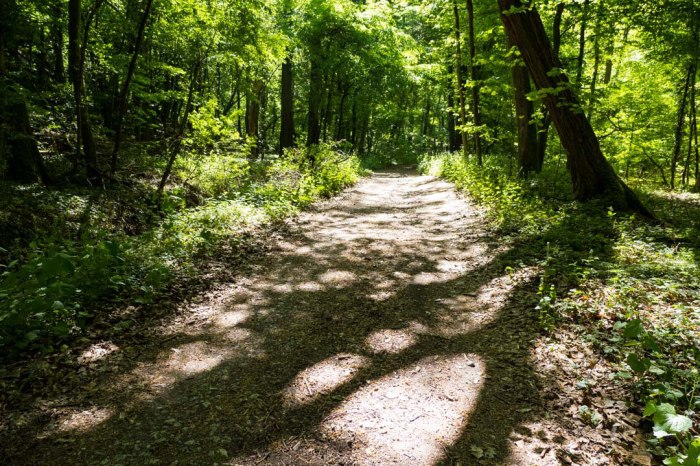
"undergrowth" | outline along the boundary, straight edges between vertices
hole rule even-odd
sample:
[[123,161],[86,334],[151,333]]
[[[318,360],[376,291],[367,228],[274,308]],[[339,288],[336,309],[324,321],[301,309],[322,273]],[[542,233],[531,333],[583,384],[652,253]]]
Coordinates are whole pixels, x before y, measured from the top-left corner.
[[513,243],[509,260],[516,264],[538,265],[540,270],[538,313],[543,328],[550,332],[560,325],[575,325],[584,338],[593,342],[602,355],[619,368],[612,377],[629,388],[636,398],[630,401],[649,422],[648,450],[669,465],[697,466],[700,455],[700,346],[700,240],[700,195],[674,196],[638,185],[643,200],[666,222],[662,226],[650,224],[617,212],[597,202],[578,203],[562,193],[570,192],[570,184],[561,169],[549,167],[542,173],[527,179],[510,176],[502,167],[510,165],[492,156],[481,168],[456,153],[422,157],[419,168],[422,172],[448,179],[484,207],[494,229]]
[[[114,219],[125,217],[112,212],[114,206],[120,206],[126,189],[121,187],[100,196],[88,191],[46,193],[57,202],[47,205],[31,204],[43,188],[3,186],[3,190],[13,194],[16,201],[1,212],[3,223],[18,225],[10,246],[0,250],[0,352],[8,359],[37,352],[53,352],[59,344],[84,332],[94,320],[102,301],[141,303],[151,302],[177,275],[197,273],[197,265],[225,249],[233,255],[248,232],[291,215],[320,198],[329,196],[357,181],[363,172],[356,157],[343,154],[326,145],[314,149],[314,165],[310,163],[306,149],[289,150],[282,157],[264,162],[250,162],[244,157],[225,155],[208,159],[196,166],[178,166],[174,182],[161,201],[154,200],[155,191],[144,186],[135,186],[126,201],[134,201],[128,214],[137,216],[135,232],[115,224]],[[22,228],[22,215],[32,217],[32,209],[40,209],[45,220],[33,219]],[[29,195],[19,196],[21,190],[29,191]]]

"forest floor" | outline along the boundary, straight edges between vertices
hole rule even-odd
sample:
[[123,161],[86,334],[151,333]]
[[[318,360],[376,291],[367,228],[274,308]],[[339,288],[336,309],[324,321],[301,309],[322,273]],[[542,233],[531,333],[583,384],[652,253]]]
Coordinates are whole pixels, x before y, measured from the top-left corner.
[[[608,377],[612,369],[576,334],[563,328],[544,334],[534,307],[540,271],[536,266],[519,267],[508,253],[511,246],[490,231],[482,211],[457,193],[450,183],[407,170],[377,172],[336,198],[319,204],[268,236],[269,250],[232,278],[212,281],[207,290],[176,303],[176,311],[148,320],[148,331],[132,342],[102,341],[87,348],[71,365],[55,369],[76,372],[58,392],[55,387],[33,401],[8,409],[0,431],[0,456],[5,464],[101,464],[382,465],[386,464],[537,465],[651,464],[638,429],[640,419],[625,406],[626,393]],[[604,422],[590,423],[579,409],[583,405],[596,407]],[[576,384],[585,376],[586,387]]]

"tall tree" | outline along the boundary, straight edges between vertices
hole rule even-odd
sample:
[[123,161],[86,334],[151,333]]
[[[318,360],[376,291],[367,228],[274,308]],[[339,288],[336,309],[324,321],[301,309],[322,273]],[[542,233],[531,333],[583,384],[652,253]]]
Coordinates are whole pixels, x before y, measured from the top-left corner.
[[633,192],[617,175],[602,153],[598,139],[588,119],[583,112],[558,59],[554,54],[543,24],[537,11],[529,1],[515,0],[498,0],[502,21],[507,32],[518,48],[538,90],[549,90],[543,99],[563,145],[567,152],[569,171],[571,175],[574,197],[579,200],[586,200],[598,197],[605,197],[616,209],[634,210],[648,217],[653,217]]
[[114,143],[111,160],[111,171],[113,175],[117,168],[118,157],[120,149],[124,116],[127,110],[128,97],[131,83],[135,72],[137,60],[141,49],[147,24],[152,6],[153,0],[145,0],[144,10],[139,23],[133,51],[121,89],[118,100],[117,107],[117,115],[115,131]]
[[530,77],[527,70],[517,52],[517,47],[508,35],[508,44],[511,51],[512,61],[512,76],[514,92],[518,148],[518,158],[519,174],[525,178],[529,173],[541,171],[543,161],[538,150],[538,140],[537,127],[533,121],[534,105],[527,95],[531,92]]
[[293,79],[293,65],[291,51],[289,51],[282,66],[281,77],[281,117],[280,140],[280,152],[283,153],[284,149],[294,146],[294,102]]
[[462,73],[461,36],[460,23],[460,16],[456,0],[453,0],[453,7],[455,27],[454,29],[456,46],[455,53],[455,62],[456,77],[459,100],[459,104],[460,122],[462,127],[460,131],[461,135],[461,140],[463,152],[465,159],[468,157],[468,145],[466,129],[464,127],[466,124],[466,108],[464,88]]
[[[69,22],[68,30],[69,42],[69,63],[70,77],[73,89],[76,112],[78,133],[78,153],[81,144],[88,182],[92,184],[99,182],[102,176],[98,168],[96,147],[85,101],[84,68],[84,60],[90,21],[86,21],[82,36],[81,32],[81,21],[82,15],[81,0],[69,0],[68,4]],[[93,7],[93,12],[99,9],[101,2],[98,1]]]
[[477,72],[475,44],[474,19],[474,11],[473,0],[467,0],[469,47],[469,55],[470,61],[469,65],[471,86],[472,104],[472,110],[475,128],[474,134],[475,150],[478,165],[482,166],[482,151],[480,131],[481,123],[481,117],[479,103],[479,97],[480,87],[477,81]]

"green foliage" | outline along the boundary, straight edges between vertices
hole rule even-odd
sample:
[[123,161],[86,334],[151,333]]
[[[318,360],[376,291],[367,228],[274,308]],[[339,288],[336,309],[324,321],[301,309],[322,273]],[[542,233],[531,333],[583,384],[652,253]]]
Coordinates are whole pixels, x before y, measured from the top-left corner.
[[[550,331],[560,325],[580,325],[579,332],[594,343],[603,355],[619,368],[616,377],[631,389],[640,405],[648,401],[645,415],[651,417],[655,425],[649,444],[652,452],[667,459],[665,464],[697,465],[698,439],[700,400],[697,393],[700,386],[700,333],[696,323],[700,321],[699,256],[697,210],[683,208],[677,200],[647,193],[646,198],[664,218],[675,222],[661,226],[644,223],[632,217],[625,217],[601,205],[573,203],[561,196],[561,181],[555,171],[545,171],[526,180],[509,176],[504,163],[487,164],[482,170],[471,160],[465,161],[460,154],[444,154],[421,158],[420,170],[450,180],[486,209],[486,214],[495,230],[506,235],[513,251],[505,259],[513,265],[537,265],[540,271],[536,306],[543,329]],[[595,412],[587,408],[578,415],[595,425]]]
[[[229,191],[223,193],[221,184],[213,183],[206,173],[221,174],[216,170],[200,173],[197,179],[198,187],[208,194],[215,195],[196,207],[186,208],[187,202],[175,190],[167,193],[163,206],[164,218],[159,224],[140,235],[128,237],[118,232],[110,233],[100,228],[85,237],[85,241],[47,240],[43,244],[32,243],[20,257],[0,266],[0,346],[7,358],[29,350],[52,351],[58,342],[79,335],[95,316],[94,304],[103,299],[117,300],[128,295],[133,302],[149,302],[168,285],[174,276],[196,272],[198,261],[215,254],[225,247],[235,251],[243,241],[247,232],[293,214],[321,197],[327,197],[356,182],[363,173],[358,158],[334,150],[328,146],[312,148],[315,162],[311,167],[305,148],[290,150],[284,157],[256,165],[256,177],[251,177],[249,168],[245,183],[232,184]],[[231,157],[209,154],[210,164],[231,163]],[[235,162],[247,168],[247,162]],[[235,176],[239,181],[243,179],[240,173]]]

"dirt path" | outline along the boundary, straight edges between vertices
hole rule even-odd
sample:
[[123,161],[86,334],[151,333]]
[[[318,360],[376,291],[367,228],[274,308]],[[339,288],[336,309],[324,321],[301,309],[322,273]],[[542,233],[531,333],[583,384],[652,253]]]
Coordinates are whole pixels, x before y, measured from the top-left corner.
[[[343,195],[301,216],[286,233],[270,239],[277,245],[247,276],[196,299],[154,333],[155,337],[140,348],[121,348],[107,341],[82,355],[84,369],[94,374],[92,382],[51,405],[11,447],[6,445],[7,464],[247,464],[356,464],[369,465],[488,464],[539,465],[575,463],[578,435],[546,416],[541,395],[554,386],[537,366],[535,346],[539,336],[532,300],[536,271],[530,268],[506,271],[501,259],[508,251],[489,235],[479,211],[456,194],[448,183],[408,172],[377,173]],[[609,458],[601,457],[601,464],[611,464]]]

